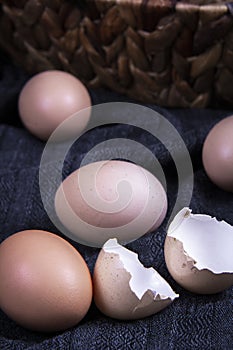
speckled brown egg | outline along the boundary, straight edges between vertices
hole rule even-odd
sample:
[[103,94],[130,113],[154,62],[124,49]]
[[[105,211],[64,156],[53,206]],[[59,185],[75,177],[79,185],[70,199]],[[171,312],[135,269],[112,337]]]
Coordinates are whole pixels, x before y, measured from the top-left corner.
[[223,189],[227,191],[233,192],[233,130],[233,115],[223,119],[214,126],[210,131],[205,140],[203,147],[202,155],[203,163],[205,170],[209,178],[218,186]]
[[6,239],[0,246],[0,279],[1,283],[0,292],[0,307],[7,315],[19,324],[26,328],[37,331],[47,332],[64,330],[75,325],[82,320],[89,308],[92,298],[92,283],[89,270],[84,260],[77,250],[70,244],[59,236],[48,232],[37,230],[29,230],[17,233]]
[[63,182],[58,189],[55,198],[55,208],[58,217],[67,230],[65,233],[73,239],[84,244],[101,247],[107,239],[114,237],[118,238],[120,242],[128,242],[134,240],[142,235],[159,227],[165,217],[167,209],[167,199],[165,190],[157,178],[151,173],[138,165],[123,161],[108,160],[91,163],[80,168],[69,175]]
[[40,73],[32,77],[25,85],[20,93],[18,106],[21,119],[27,129],[34,135],[43,140],[47,140],[55,129],[72,115],[79,112],[84,109],[88,108],[86,111],[77,115],[77,122],[72,124],[70,130],[68,125],[64,126],[64,138],[69,137],[69,133],[73,132],[74,126],[77,132],[82,132],[89,121],[91,101],[89,94],[85,86],[74,76],[66,72],[55,70],[51,70]]

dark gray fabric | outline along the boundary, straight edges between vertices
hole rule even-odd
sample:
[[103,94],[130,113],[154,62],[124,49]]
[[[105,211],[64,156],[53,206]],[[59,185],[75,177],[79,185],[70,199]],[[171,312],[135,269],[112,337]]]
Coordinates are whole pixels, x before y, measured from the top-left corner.
[[[85,350],[129,349],[168,350],[179,349],[228,350],[233,349],[233,288],[212,296],[199,296],[186,291],[176,284],[166,269],[163,252],[166,222],[155,232],[146,235],[126,246],[139,254],[140,260],[147,266],[154,266],[181,297],[170,306],[158,314],[144,319],[131,322],[121,322],[106,317],[99,312],[93,304],[84,320],[74,328],[57,334],[42,334],[28,331],[16,324],[0,310],[0,350],[24,349]],[[11,234],[24,229],[39,228],[60,234],[50,221],[43,207],[39,192],[38,177],[38,169],[44,144],[24,129],[19,120],[17,109],[17,100],[20,89],[29,76],[18,68],[9,63],[7,57],[1,56],[0,91],[0,242]],[[233,195],[220,190],[208,180],[201,162],[201,150],[204,139],[211,127],[219,120],[233,111],[227,110],[170,110],[149,106],[160,111],[177,129],[187,145],[192,158],[195,176],[195,184],[191,204],[194,213],[206,213],[233,224]],[[177,193],[177,178],[173,162],[167,151],[150,135],[139,129],[123,125],[107,125],[93,130],[82,137],[77,145],[71,148],[64,165],[64,175],[67,175],[79,166],[82,158],[92,147],[107,138],[120,137],[130,138],[142,143],[157,156],[164,170],[168,184],[168,195],[169,205],[167,218],[171,212]],[[115,101],[129,101],[124,97],[104,90],[90,91],[93,104]],[[69,240],[81,253],[92,271],[99,249],[84,246]]]

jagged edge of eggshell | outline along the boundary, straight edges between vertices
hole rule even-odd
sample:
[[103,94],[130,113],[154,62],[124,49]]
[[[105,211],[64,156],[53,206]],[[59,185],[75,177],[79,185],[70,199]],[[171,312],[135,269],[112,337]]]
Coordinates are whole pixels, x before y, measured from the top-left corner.
[[198,270],[198,271],[207,270],[217,275],[218,274],[227,273],[232,274],[233,272],[233,268],[232,271],[226,271],[223,269],[220,271],[216,271],[208,267],[204,267],[200,268],[196,266],[197,262],[198,259],[192,256],[192,254],[185,249],[185,243],[180,239],[175,236],[174,233],[182,223],[184,219],[185,220],[191,217],[195,218],[195,215],[196,215],[200,218],[202,215],[205,220],[209,219],[210,222],[215,223],[218,225],[227,225],[227,226],[232,228],[233,231],[233,226],[232,226],[223,220],[219,221],[214,217],[208,216],[210,215],[202,214],[192,214],[192,209],[188,208],[189,207],[184,207],[178,212],[170,224],[168,228],[167,235],[169,237],[174,238],[181,243],[183,248],[183,252],[187,260],[187,262],[190,262],[194,265],[192,266]]
[[[131,277],[129,282],[129,286],[131,290],[136,296],[140,301],[146,293],[151,292],[153,295],[153,301],[164,301],[170,299],[172,303],[172,301],[180,296],[174,292],[171,287],[168,283],[153,267],[147,268],[140,262],[138,258],[138,254],[124,247],[118,243],[116,238],[107,240],[102,248],[105,253],[112,253],[118,255],[119,259],[123,265],[124,269],[129,273]],[[140,294],[132,284],[134,279],[134,273],[131,268],[130,269],[122,255],[122,250],[126,254],[130,256],[135,265],[142,271],[143,271],[143,275],[148,274],[161,281],[167,289],[170,289],[170,295],[165,295],[158,291],[154,288],[144,287]],[[121,252],[118,251],[121,250]]]

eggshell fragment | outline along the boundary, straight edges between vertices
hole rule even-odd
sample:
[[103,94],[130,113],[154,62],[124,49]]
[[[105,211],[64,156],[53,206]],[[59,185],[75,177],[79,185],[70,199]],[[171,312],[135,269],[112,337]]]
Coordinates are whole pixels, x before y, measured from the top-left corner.
[[117,237],[122,244],[136,239],[146,233],[155,229],[160,226],[165,216],[167,209],[167,200],[166,193],[161,184],[155,176],[140,166],[124,161],[107,160],[92,163],[82,167],[74,172],[65,179],[58,189],[55,198],[55,207],[57,215],[60,220],[67,229],[67,235],[81,243],[88,245],[101,247],[109,238]]
[[157,271],[152,268],[146,268],[139,262],[137,254],[118,244],[116,239],[110,239],[104,245],[98,257],[95,265],[93,277],[94,299],[97,307],[106,315],[113,318],[126,320],[144,318],[160,311],[170,304],[174,299],[178,297],[165,280],[161,277]]
[[1,243],[0,248],[0,307],[8,316],[24,327],[36,331],[51,332],[64,330],[75,325],[80,322],[87,312],[92,300],[92,283],[89,270],[84,260],[77,250],[70,244],[60,237],[52,233],[38,230],[29,230],[19,232],[11,236]]
[[224,221],[219,221],[207,215],[197,214],[192,214],[190,208],[183,208],[176,216],[169,226],[164,248],[165,258],[166,264],[169,271],[173,278],[182,286],[186,289],[193,292],[203,294],[210,294],[220,292],[233,285],[233,261],[232,257],[233,247],[233,227]]
[[76,124],[73,123],[69,126],[64,125],[63,139],[68,138],[70,133],[74,133],[73,127],[75,128],[77,133],[84,130],[90,118],[90,112],[91,100],[88,92],[85,86],[74,76],[66,72],[55,70],[49,70],[35,75],[27,82],[20,93],[18,107],[19,105],[19,113],[23,123],[30,132],[42,140],[47,140],[55,129],[64,121],[72,115],[84,109],[83,113],[79,113]]

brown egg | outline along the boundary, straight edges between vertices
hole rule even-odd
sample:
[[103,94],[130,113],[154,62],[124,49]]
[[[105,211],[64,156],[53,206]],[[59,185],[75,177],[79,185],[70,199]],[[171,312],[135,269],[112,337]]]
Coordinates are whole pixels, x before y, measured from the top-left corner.
[[[61,71],[54,70],[42,72],[36,75],[29,80],[23,88],[20,94],[18,103],[19,111],[22,121],[27,129],[34,135],[43,140],[47,140],[55,129],[70,116],[86,108],[91,106],[91,101],[87,90],[83,84],[74,76],[68,73]],[[90,108],[84,112],[78,115],[76,129],[77,127],[77,133],[83,131],[89,121],[90,113]],[[64,138],[69,137],[69,128],[64,127]],[[70,132],[72,132],[73,124]]]
[[167,206],[167,201],[166,192],[157,178],[145,169],[137,165],[123,161],[103,161],[95,162],[82,167],[71,174],[66,178],[58,189],[55,198],[55,206],[57,215],[60,220],[67,229],[67,234],[73,239],[85,244],[100,247],[110,238],[117,237],[121,242],[128,242],[137,238],[149,231],[155,230],[162,222],[166,214]]
[[218,186],[223,189],[227,191],[233,192],[233,126],[233,116],[225,118],[218,123],[212,128],[207,136],[203,146],[202,157],[205,170],[210,179]]
[[173,300],[178,297],[173,291],[167,282],[159,275],[157,271],[152,268],[145,268],[138,259],[137,254],[119,245],[115,239],[110,239],[103,247],[98,256],[95,266],[93,276],[94,298],[95,303],[101,312],[110,317],[123,320],[137,319],[147,317],[160,311],[172,303]]
[[75,248],[62,238],[54,234],[48,232],[37,230],[27,230],[15,234],[6,239],[0,246],[0,307],[9,317],[24,327],[33,330],[47,332],[64,330],[75,325],[80,322],[87,312],[91,303],[92,297],[92,284],[89,270],[84,260]]

